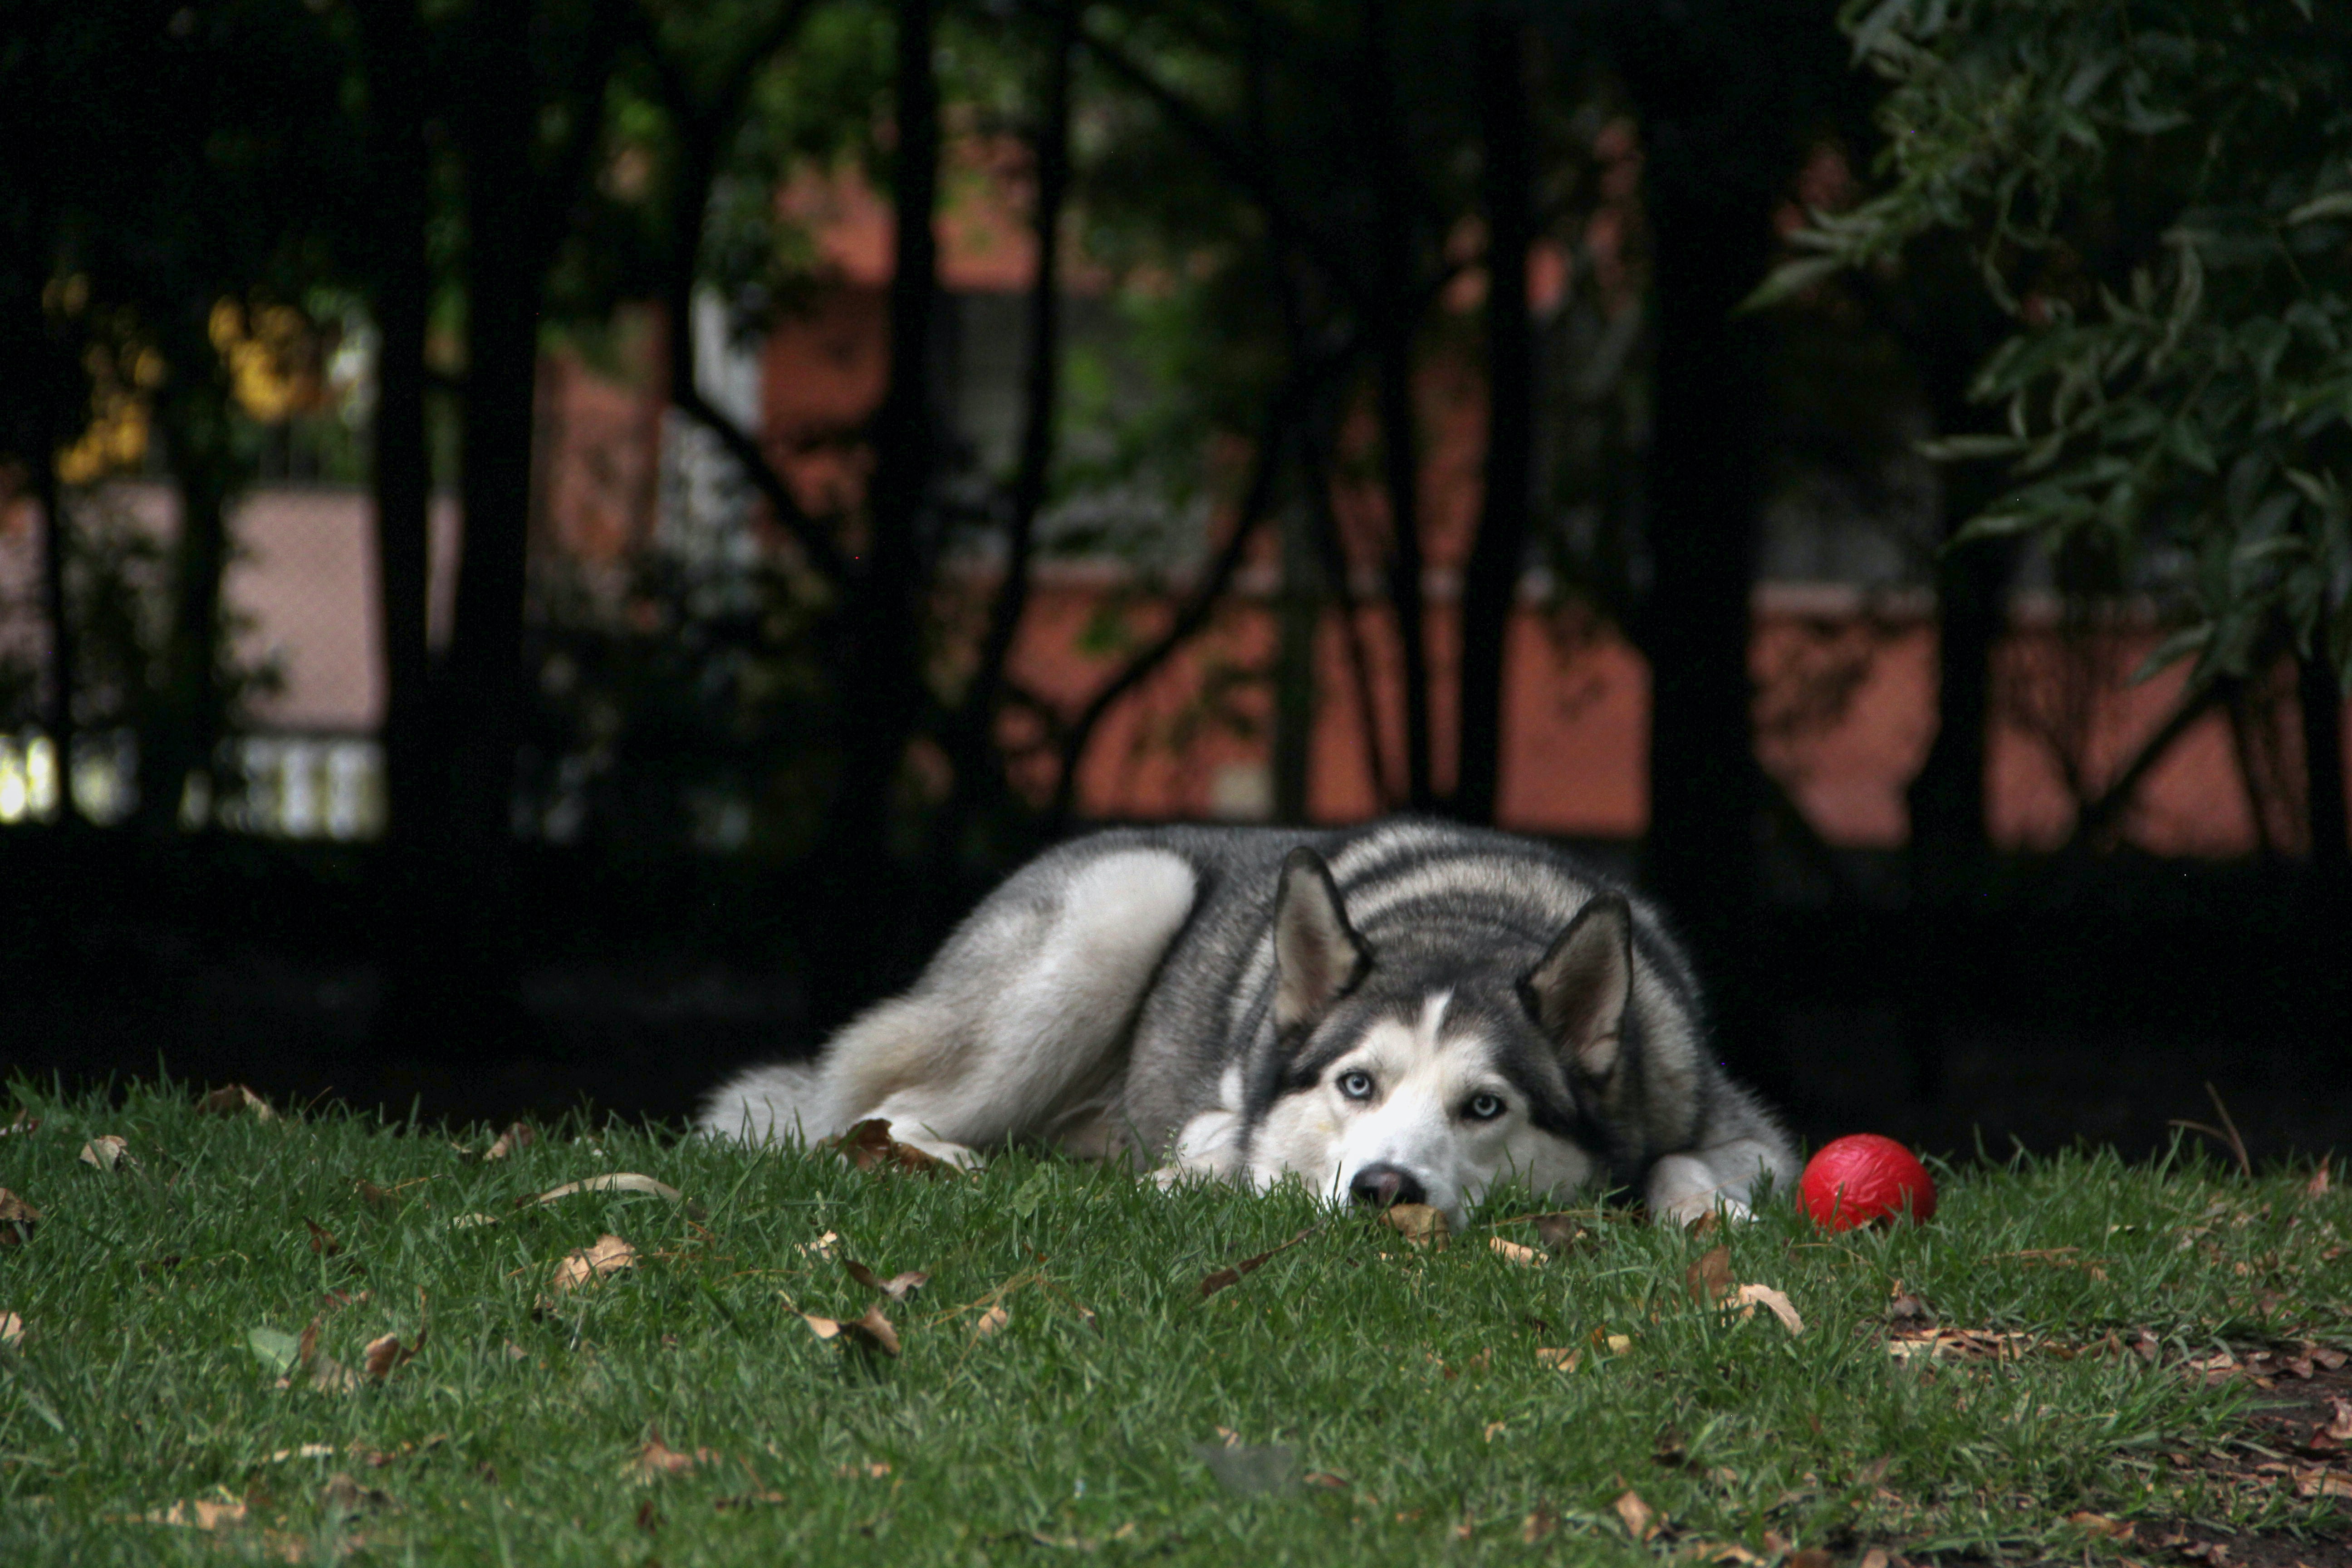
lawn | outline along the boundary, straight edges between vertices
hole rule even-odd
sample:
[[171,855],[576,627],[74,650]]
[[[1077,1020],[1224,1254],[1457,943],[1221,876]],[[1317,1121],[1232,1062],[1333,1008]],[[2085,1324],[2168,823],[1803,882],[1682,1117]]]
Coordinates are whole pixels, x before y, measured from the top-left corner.
[[[543,1127],[530,1140],[322,1111],[271,1114],[173,1085],[75,1100],[19,1081],[0,1123],[0,1553],[9,1564],[238,1560],[500,1563],[950,1563],[1077,1558],[1214,1563],[1466,1561],[1848,1563],[1958,1560],[2344,1563],[2351,1510],[2352,1385],[2352,1195],[2308,1168],[2248,1179],[2192,1145],[2149,1167],[2093,1152],[1937,1169],[1943,1206],[1927,1226],[1824,1237],[1781,1203],[1727,1234],[1663,1231],[1620,1209],[1534,1218],[1525,1197],[1500,1197],[1440,1247],[1293,1192],[1160,1191],[1106,1170],[1010,1153],[975,1177],[850,1163],[836,1152],[757,1152],[621,1125]],[[1746,1291],[1750,1284],[1784,1294],[1801,1332]]]

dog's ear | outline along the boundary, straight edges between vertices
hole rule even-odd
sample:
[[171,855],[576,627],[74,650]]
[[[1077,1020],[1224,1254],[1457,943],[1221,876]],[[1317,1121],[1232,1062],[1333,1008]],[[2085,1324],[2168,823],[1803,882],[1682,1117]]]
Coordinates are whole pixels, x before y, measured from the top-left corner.
[[1569,1067],[1591,1080],[1604,1080],[1617,1066],[1622,1026],[1633,984],[1632,915],[1627,900],[1613,892],[1595,896],[1563,930],[1541,961],[1519,983],[1522,998],[1539,1027],[1559,1048]]
[[1370,965],[1370,949],[1347,921],[1335,883],[1323,859],[1312,850],[1303,847],[1291,850],[1282,866],[1273,923],[1276,968],[1275,1015],[1277,1029],[1286,1033],[1312,1023],[1340,996],[1355,985]]

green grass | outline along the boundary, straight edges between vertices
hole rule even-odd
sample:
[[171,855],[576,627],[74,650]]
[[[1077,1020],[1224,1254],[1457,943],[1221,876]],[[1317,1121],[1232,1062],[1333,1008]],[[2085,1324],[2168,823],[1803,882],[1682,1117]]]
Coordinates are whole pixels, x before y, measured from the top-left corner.
[[[0,1138],[0,1184],[43,1212],[28,1241],[0,1249],[0,1306],[26,1326],[0,1361],[0,1561],[17,1564],[266,1558],[476,1563],[928,1563],[1055,1559],[1098,1543],[1097,1557],[1211,1563],[1657,1560],[1706,1542],[1941,1558],[2114,1555],[2065,1517],[2084,1510],[2137,1522],[2142,1543],[2175,1522],[2329,1535],[2346,1528],[2340,1503],[2300,1499],[2282,1477],[2226,1477],[2203,1462],[2248,1431],[2249,1385],[2207,1385],[2177,1363],[2223,1344],[2352,1341],[2352,1198],[2305,1195],[2305,1174],[2245,1182],[2189,1152],[2151,1169],[2094,1153],[1943,1173],[1943,1209],[1927,1226],[1823,1238],[1782,1205],[1727,1237],[1733,1277],[1784,1289],[1807,1331],[1696,1306],[1685,1274],[1711,1241],[1595,1213],[1588,1243],[1529,1268],[1490,1250],[1490,1235],[1534,1244],[1524,1201],[1499,1201],[1443,1252],[1420,1252],[1358,1214],[1328,1215],[1298,1192],[1158,1191],[1108,1171],[1009,1154],[975,1179],[854,1172],[834,1155],[759,1152],[623,1128],[556,1128],[510,1159],[466,1158],[441,1131],[345,1115],[203,1117],[183,1089],[133,1089],[121,1106],[15,1089],[39,1128]],[[2027,1332],[2085,1352],[1958,1363],[1889,1355],[1884,1318],[1897,1279],[1948,1326]],[[321,1351],[353,1366],[369,1339],[430,1327],[423,1351],[383,1383],[341,1393],[276,1387],[280,1367],[257,1347],[320,1319]],[[931,1276],[911,1300],[886,1304],[905,1346],[897,1359],[816,1339],[802,1312],[856,1318],[872,1300],[837,1258]],[[1199,1454],[1226,1429],[1246,1447],[1284,1446],[1315,1479],[1255,1496],[1228,1492]],[[533,1311],[560,1260],[609,1231],[638,1249],[638,1265]],[[659,1177],[688,1199],[591,1192],[519,1210],[517,1201],[583,1176],[629,1170]],[[211,1531],[144,1521],[178,1502],[242,1500],[244,1521]],[[1322,1230],[1205,1301],[1202,1279],[1321,1222]],[[1670,1528],[1636,1545],[1612,1503],[1631,1488]],[[635,1464],[651,1434],[704,1463],[649,1479]],[[119,1134],[138,1163],[104,1172],[76,1159],[93,1135]],[[332,1501],[325,1485],[339,1471],[383,1499]],[[2145,1328],[2166,1347],[2155,1363],[2116,1345]],[[1583,1348],[1573,1372],[1541,1364],[1537,1346]],[[1521,1537],[1538,1509],[1558,1527],[1532,1545]],[[1001,1331],[974,1334],[990,1304],[1011,1313]],[[803,1248],[830,1229],[836,1258]],[[341,1244],[320,1253],[305,1219]]]

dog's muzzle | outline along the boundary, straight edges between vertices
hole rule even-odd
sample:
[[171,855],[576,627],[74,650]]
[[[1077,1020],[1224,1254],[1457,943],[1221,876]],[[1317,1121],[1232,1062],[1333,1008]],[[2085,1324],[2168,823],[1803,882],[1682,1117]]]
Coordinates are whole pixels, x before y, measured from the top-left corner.
[[1355,1174],[1349,1185],[1350,1195],[1355,1202],[1384,1209],[1397,1204],[1424,1204],[1427,1197],[1426,1190],[1412,1174],[1393,1164],[1377,1163],[1365,1166]]

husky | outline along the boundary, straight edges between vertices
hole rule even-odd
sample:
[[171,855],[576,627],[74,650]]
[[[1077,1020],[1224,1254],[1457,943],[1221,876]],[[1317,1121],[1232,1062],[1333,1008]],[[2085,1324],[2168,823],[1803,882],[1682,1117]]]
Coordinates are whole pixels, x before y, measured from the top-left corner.
[[911,989],[853,1019],[809,1062],[750,1069],[709,1095],[698,1125],[714,1135],[816,1142],[870,1117],[887,1120],[893,1138],[961,1166],[1015,1141],[1150,1170],[1165,1184],[1191,1175],[1269,1187],[1293,1175],[1333,1203],[1432,1205],[1456,1225],[1490,1187],[1517,1181],[1544,1197],[1600,1185],[1641,1195],[1662,1222],[1745,1215],[1763,1183],[1787,1190],[1797,1168],[1790,1140],[1772,1115],[1708,1056],[1701,1002],[1689,963],[1650,906],[1553,848],[1520,837],[1402,818],[1347,831],[1191,827],[1106,830],[1052,849],[1010,878],[957,928]]

